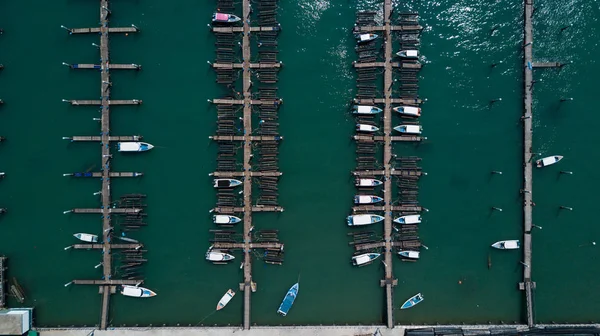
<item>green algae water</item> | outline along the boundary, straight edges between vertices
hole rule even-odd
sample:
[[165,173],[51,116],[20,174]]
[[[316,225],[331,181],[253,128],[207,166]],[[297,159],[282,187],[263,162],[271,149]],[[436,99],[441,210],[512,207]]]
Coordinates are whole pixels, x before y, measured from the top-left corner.
[[[398,324],[511,322],[524,320],[523,296],[516,286],[522,277],[521,252],[491,250],[489,245],[497,240],[521,238],[522,123],[522,1],[465,1],[395,2],[396,11],[418,11],[424,30],[420,38],[424,67],[420,74],[419,95],[426,99],[421,122],[428,140],[420,144],[395,144],[396,155],[419,155],[427,176],[421,179],[419,200],[428,210],[418,233],[427,247],[418,263],[394,262],[396,307],[418,291],[424,294],[425,302],[411,310],[394,312]],[[216,200],[209,175],[216,167],[216,146],[207,138],[215,132],[216,111],[206,100],[224,95],[207,63],[215,58],[214,36],[206,26],[215,7],[214,2],[183,0],[172,3],[149,1],[113,1],[111,26],[138,25],[142,33],[111,36],[111,62],[142,64],[142,72],[112,71],[113,99],[143,99],[143,106],[112,108],[112,134],[121,135],[141,134],[158,148],[135,157],[115,154],[114,171],[144,171],[144,178],[113,180],[113,197],[128,193],[147,193],[148,226],[133,236],[145,244],[149,261],[144,270],[145,284],[160,294],[151,300],[137,300],[116,295],[111,296],[111,325],[241,325],[243,308],[241,291],[223,310],[209,316],[228,287],[236,290],[243,276],[238,264],[212,265],[203,260],[213,226],[209,212]],[[71,70],[60,63],[98,63],[98,35],[72,36],[60,28],[97,26],[98,3],[62,1],[30,3],[4,0],[0,5],[0,62],[6,66],[0,75],[0,96],[5,102],[0,111],[0,134],[9,139],[0,145],[0,170],[8,174],[0,183],[0,206],[10,210],[0,218],[0,253],[9,257],[9,276],[16,276],[28,295],[24,306],[35,306],[37,326],[95,325],[99,322],[101,297],[96,286],[63,286],[73,279],[100,279],[100,252],[63,250],[74,242],[73,232],[100,233],[101,221],[97,215],[62,215],[63,211],[77,207],[98,207],[99,180],[62,177],[63,173],[100,169],[99,145],[67,142],[62,136],[98,134],[97,108],[67,106],[61,99],[97,99],[100,94],[100,75],[94,70]],[[283,267],[254,262],[253,271],[259,290],[252,295],[252,322],[262,325],[383,323],[385,298],[379,283],[385,267],[381,263],[358,269],[351,267],[345,216],[349,214],[354,189],[350,172],[355,167],[354,120],[347,110],[355,94],[354,43],[351,32],[357,10],[382,10],[382,1],[314,0],[280,1],[279,59],[285,64],[279,76],[279,94],[286,102],[280,110],[280,132],[285,138],[280,148],[280,201],[285,213],[254,215],[257,229],[278,229],[287,249]],[[534,20],[534,59],[542,61],[574,62],[561,69],[534,70],[534,79],[544,79],[534,87],[534,152],[565,155],[561,164],[534,172],[534,223],[544,228],[534,232],[533,278],[537,283],[535,308],[538,322],[596,322],[600,299],[596,288],[599,230],[593,221],[596,181],[594,167],[600,160],[593,147],[600,140],[593,127],[600,119],[594,112],[594,79],[600,75],[600,66],[595,59],[598,49],[598,1],[550,1],[538,4]],[[286,291],[300,277],[300,293],[289,315],[283,319],[275,313]],[[573,207],[573,211],[558,211],[560,205]],[[573,175],[559,175],[560,170],[573,171]],[[21,306],[9,298],[9,307]],[[490,99],[503,99],[490,107]],[[575,98],[560,104],[559,98]]]

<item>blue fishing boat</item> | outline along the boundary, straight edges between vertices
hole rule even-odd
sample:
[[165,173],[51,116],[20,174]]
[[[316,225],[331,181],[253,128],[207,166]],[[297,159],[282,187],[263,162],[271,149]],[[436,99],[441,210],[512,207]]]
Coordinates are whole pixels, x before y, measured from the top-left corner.
[[407,309],[412,307],[423,301],[424,299],[421,293],[419,293],[415,295],[407,300],[401,307],[401,309]]
[[282,316],[286,316],[289,310],[292,306],[298,293],[299,287],[299,283],[296,283],[289,289],[278,310],[277,309],[277,313],[281,314]]

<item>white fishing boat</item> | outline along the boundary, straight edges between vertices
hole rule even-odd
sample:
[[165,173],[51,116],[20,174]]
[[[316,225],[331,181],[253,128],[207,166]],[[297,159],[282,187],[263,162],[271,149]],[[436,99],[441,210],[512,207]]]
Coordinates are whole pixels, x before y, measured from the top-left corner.
[[214,13],[212,18],[212,22],[223,23],[232,23],[237,22],[241,20],[242,19],[237,16],[232,14],[218,13]]
[[377,203],[383,201],[383,198],[377,196],[365,195],[356,195],[354,198],[354,203],[357,204],[372,204]]
[[409,106],[398,106],[393,108],[393,110],[397,112],[403,116],[410,117],[420,117],[421,113],[421,108],[417,107]]
[[419,259],[420,253],[421,252],[415,251],[399,251],[398,254],[399,255],[404,258],[411,259]]
[[215,224],[235,224],[241,222],[241,219],[235,216],[227,215],[213,215],[213,220]]
[[369,132],[369,133],[378,131],[380,129],[377,127],[372,125],[364,124],[357,124],[356,127],[356,131],[361,132]]
[[413,59],[419,58],[418,57],[418,51],[416,50],[402,50],[398,52],[397,51],[396,55],[402,58]]
[[144,297],[142,298],[156,296],[157,294],[151,290],[148,289],[143,287],[126,285],[122,285],[122,287],[121,294],[125,296],[136,297]]
[[406,216],[401,216],[393,220],[395,222],[399,224],[417,224],[421,223],[421,216],[419,215],[404,215]]
[[220,300],[217,305],[216,310],[220,310],[226,306],[229,302],[234,297],[235,293],[232,289],[229,289],[223,296]]
[[353,113],[356,114],[374,114],[381,113],[382,109],[375,106],[361,105],[354,105],[353,108]]
[[421,134],[422,130],[422,126],[420,125],[416,125],[404,124],[394,127],[393,129],[401,133],[408,134]]
[[214,251],[208,250],[205,256],[206,260],[213,262],[226,262],[234,259],[236,258],[232,255],[224,252],[218,251]]
[[557,156],[552,156],[546,157],[542,159],[536,161],[536,166],[539,168],[545,167],[553,164],[557,163],[563,159],[563,156],[555,155]]
[[370,263],[376,259],[382,254],[379,253],[366,253],[361,255],[353,256],[352,259],[352,264],[357,266],[364,265]]
[[347,217],[347,222],[348,226],[357,226],[373,224],[381,221],[384,220],[384,217],[379,215],[367,214],[362,214],[358,215],[352,215]]
[[154,146],[148,143],[142,142],[118,142],[118,151],[121,152],[141,152],[150,150],[155,147]]
[[214,179],[214,188],[232,188],[238,186],[242,184],[242,181],[241,181],[234,179]]
[[383,182],[379,180],[375,179],[365,178],[357,178],[355,184],[358,187],[374,187],[383,184]]
[[503,241],[499,241],[491,245],[493,247],[497,249],[518,249],[520,248],[520,244],[519,240],[505,240]]
[[98,240],[98,236],[96,235],[84,233],[77,233],[73,235],[73,236],[78,239],[85,242],[89,242],[96,243]]
[[379,36],[376,34],[370,33],[367,33],[363,34],[356,34],[355,36],[357,40],[358,43],[365,43],[376,39]]

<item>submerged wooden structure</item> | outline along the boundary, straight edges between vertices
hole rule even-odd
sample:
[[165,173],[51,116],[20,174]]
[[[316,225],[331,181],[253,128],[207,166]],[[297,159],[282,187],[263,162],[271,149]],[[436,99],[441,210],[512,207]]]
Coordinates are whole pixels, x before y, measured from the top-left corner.
[[99,142],[101,146],[101,157],[102,167],[100,172],[65,174],[65,176],[90,177],[100,178],[103,187],[99,193],[101,200],[100,208],[84,209],[71,209],[64,213],[72,213],[101,214],[102,223],[102,243],[94,244],[80,244],[72,246],[77,249],[88,248],[102,251],[102,275],[101,279],[89,280],[74,280],[67,284],[97,285],[102,296],[102,303],[100,329],[107,329],[109,322],[109,310],[110,294],[116,291],[115,286],[124,284],[135,285],[144,281],[140,279],[114,279],[113,266],[113,250],[121,248],[128,248],[132,247],[111,243],[112,234],[115,224],[115,215],[139,215],[143,209],[131,207],[123,208],[116,206],[111,197],[111,177],[137,177],[143,175],[139,173],[133,173],[111,172],[111,165],[112,157],[110,145],[112,141],[136,141],[140,138],[135,136],[121,137],[115,137],[111,135],[110,120],[110,109],[112,105],[138,105],[143,102],[137,99],[127,100],[111,100],[111,90],[112,86],[110,70],[139,70],[141,66],[133,64],[110,64],[109,37],[110,33],[134,33],[140,31],[135,26],[119,28],[109,27],[109,18],[111,14],[108,0],[100,0],[100,27],[86,28],[65,28],[71,34],[99,34],[101,43],[98,47],[100,54],[100,64],[74,64],[62,63],[72,69],[92,69],[100,71],[101,79],[100,100],[62,100],[72,105],[95,105],[100,107],[101,116],[99,120],[101,129],[100,136],[79,136],[65,138],[72,141]]
[[[233,178],[242,180],[241,202],[232,190],[218,190],[217,205],[212,211],[221,214],[239,214],[242,218],[243,226],[242,237],[233,237],[231,232],[214,231],[213,248],[221,250],[240,249],[244,254],[243,268],[244,272],[244,281],[239,285],[244,294],[244,309],[243,328],[249,330],[251,323],[251,294],[257,287],[252,278],[252,249],[265,249],[265,261],[280,264],[282,259],[283,246],[276,237],[276,232],[266,233],[268,241],[253,241],[253,212],[282,212],[283,208],[278,205],[277,182],[281,174],[278,170],[277,147],[282,138],[278,133],[278,110],[283,101],[276,96],[277,73],[282,65],[277,59],[277,38],[280,28],[276,20],[277,0],[258,0],[250,6],[250,0],[243,0],[241,20],[238,24],[213,24],[212,30],[217,38],[217,61],[211,64],[217,75],[217,83],[225,84],[232,93],[228,96],[210,101],[217,107],[217,135],[209,137],[219,145],[219,156],[217,162],[217,171],[210,175],[216,178]],[[228,0],[217,0],[217,6],[220,11],[231,13],[235,11],[235,4]],[[251,34],[258,35],[257,51],[259,60],[253,62]],[[239,76],[241,71],[242,88],[240,92],[235,89],[236,80]],[[242,163],[238,162],[237,148],[243,150]],[[257,92],[252,92],[253,81],[259,82]],[[260,120],[258,126],[253,125],[252,119],[257,116]],[[257,200],[253,198],[255,189],[259,190]],[[250,21],[256,21],[258,26],[252,26]],[[235,43],[241,33],[241,42]],[[241,55],[237,54],[241,45]]]

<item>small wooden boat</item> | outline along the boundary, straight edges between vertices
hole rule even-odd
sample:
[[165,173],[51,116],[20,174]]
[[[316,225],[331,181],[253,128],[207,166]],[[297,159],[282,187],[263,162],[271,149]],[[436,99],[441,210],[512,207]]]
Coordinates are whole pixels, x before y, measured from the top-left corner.
[[539,168],[545,167],[553,164],[557,163],[563,159],[563,156],[555,155],[557,156],[552,156],[546,157],[542,159],[536,161],[536,166]]
[[155,147],[154,146],[148,143],[142,142],[118,142],[118,151],[121,152],[141,152],[150,150]]
[[374,187],[383,184],[383,182],[379,180],[375,179],[363,178],[357,178],[355,184],[358,187]]
[[232,188],[241,185],[242,183],[241,181],[234,179],[214,179],[214,188]]
[[359,132],[369,132],[369,133],[378,131],[380,129],[377,127],[372,125],[364,124],[357,124],[356,127],[356,131]]
[[205,256],[206,260],[214,262],[226,262],[235,259],[235,257],[234,256],[224,252],[216,251],[217,250],[214,251],[208,250]]
[[229,289],[223,296],[220,300],[217,305],[216,310],[220,310],[226,306],[233,297],[235,294],[235,292],[231,289]]
[[419,58],[418,57],[418,51],[416,50],[402,50],[398,52],[397,51],[396,55],[402,58],[413,59]]
[[381,113],[382,109],[375,106],[361,105],[354,105],[353,108],[353,113],[356,114],[374,114]]
[[419,259],[420,253],[421,252],[415,251],[400,251],[399,250],[398,255],[404,258],[411,259]]
[[126,285],[122,285],[122,287],[121,294],[125,296],[136,297],[141,297],[143,298],[156,296],[157,294],[151,290],[148,289],[143,287]]
[[398,106],[393,108],[393,110],[406,117],[420,117],[421,113],[421,108],[410,106]]
[[379,253],[366,253],[361,255],[353,256],[352,259],[352,264],[356,266],[364,265],[370,263],[376,259],[382,254]]
[[235,224],[241,222],[241,219],[235,216],[227,215],[213,215],[213,220],[215,224]]
[[401,216],[393,220],[395,222],[401,224],[417,224],[421,223],[421,216],[419,215],[404,215],[406,216]]
[[362,214],[358,215],[352,215],[347,217],[347,220],[348,226],[357,226],[373,224],[381,221],[384,220],[384,217],[379,215],[367,214]]
[[383,198],[377,196],[365,195],[356,195],[354,198],[354,203],[357,204],[372,204],[377,203],[383,201]]
[[408,134],[421,134],[422,130],[422,126],[420,125],[414,125],[404,124],[394,127],[393,129],[401,133]]
[[412,307],[423,301],[424,299],[421,293],[419,293],[410,298],[406,301],[404,303],[401,307],[401,309],[407,309]]
[[280,306],[277,311],[277,313],[282,314],[280,315],[285,316],[287,315],[295,300],[299,290],[299,283],[296,283],[289,289]]
[[232,14],[218,13],[214,13],[212,18],[212,22],[221,23],[232,23],[237,22],[241,20],[241,18],[237,16]]
[[505,240],[503,241],[499,241],[491,245],[493,247],[497,249],[519,249],[520,245],[520,244],[519,240]]
[[364,43],[375,40],[379,36],[376,34],[370,33],[367,33],[363,34],[356,34],[355,36],[357,40],[358,43]]
[[96,235],[84,233],[77,233],[73,235],[76,238],[82,241],[87,242],[96,243],[98,240],[98,236]]

